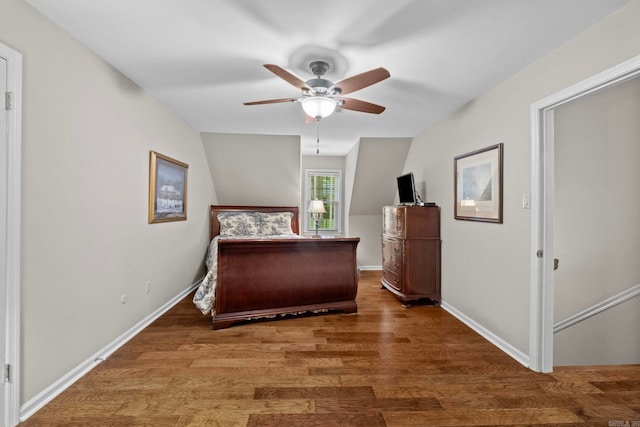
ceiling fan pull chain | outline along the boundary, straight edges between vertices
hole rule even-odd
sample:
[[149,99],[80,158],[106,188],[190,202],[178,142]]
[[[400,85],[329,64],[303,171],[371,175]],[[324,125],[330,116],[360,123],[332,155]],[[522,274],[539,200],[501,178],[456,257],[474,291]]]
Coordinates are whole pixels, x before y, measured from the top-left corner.
[[319,154],[319,122],[320,122],[319,118],[316,118],[317,128],[317,147],[316,154]]

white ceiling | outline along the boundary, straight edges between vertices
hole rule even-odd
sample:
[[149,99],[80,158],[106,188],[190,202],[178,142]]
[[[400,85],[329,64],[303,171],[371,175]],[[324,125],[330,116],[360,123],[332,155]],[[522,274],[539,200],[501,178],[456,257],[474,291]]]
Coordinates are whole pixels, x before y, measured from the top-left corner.
[[334,81],[382,66],[390,71],[392,77],[348,96],[386,106],[386,111],[379,115],[348,111],[334,114],[320,122],[320,155],[344,155],[360,137],[412,137],[620,7],[628,0],[186,0],[25,0],[174,111],[195,129],[204,132],[302,135],[303,154],[316,153],[316,125],[306,123],[299,103],[244,106],[243,102],[276,98],[299,97],[299,91],[261,66],[266,63],[278,64],[306,81],[313,76],[303,65],[308,55],[343,58],[338,75],[330,71],[325,77]]

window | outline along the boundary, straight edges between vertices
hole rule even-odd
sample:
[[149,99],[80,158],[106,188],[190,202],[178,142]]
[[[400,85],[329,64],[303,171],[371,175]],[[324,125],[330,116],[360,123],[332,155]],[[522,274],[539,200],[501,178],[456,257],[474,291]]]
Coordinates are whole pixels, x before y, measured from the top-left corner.
[[341,214],[340,198],[341,180],[342,171],[338,170],[305,169],[305,176],[304,225],[304,232],[315,232],[315,223],[307,211],[310,201],[316,199],[323,201],[326,213],[322,217],[319,223],[319,231],[338,233],[341,226],[340,222]]

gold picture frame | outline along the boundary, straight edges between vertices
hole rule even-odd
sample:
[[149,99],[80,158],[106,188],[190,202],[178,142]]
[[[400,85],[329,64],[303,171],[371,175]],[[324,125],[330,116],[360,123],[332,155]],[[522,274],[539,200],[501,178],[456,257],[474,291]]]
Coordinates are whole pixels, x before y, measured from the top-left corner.
[[161,154],[154,151],[150,151],[149,162],[149,203],[148,220],[149,224],[155,223],[187,220],[187,180],[188,164],[184,163]]
[[458,220],[465,220],[498,223],[503,223],[503,143],[494,145],[474,151],[454,158],[454,218]]

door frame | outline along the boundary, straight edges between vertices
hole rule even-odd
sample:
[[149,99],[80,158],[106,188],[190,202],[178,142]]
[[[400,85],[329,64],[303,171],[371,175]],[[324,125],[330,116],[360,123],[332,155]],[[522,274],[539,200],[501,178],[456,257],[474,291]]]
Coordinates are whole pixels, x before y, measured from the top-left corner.
[[[5,331],[6,341],[5,346],[6,352],[3,358],[3,364],[9,366],[9,381],[4,381],[5,375],[3,375],[3,383],[5,394],[4,403],[4,415],[3,425],[11,426],[19,424],[21,371],[20,364],[20,298],[21,268],[21,149],[22,85],[22,54],[0,43],[0,56],[7,60],[7,91],[12,93],[12,109],[6,111],[7,115],[7,190],[6,241],[6,310]],[[5,95],[1,94],[4,100]]]
[[553,372],[553,295],[554,291],[553,262],[554,258],[553,245],[554,182],[554,116],[553,109],[564,104],[630,79],[640,75],[640,56],[635,57],[576,84],[533,103],[530,108],[531,122],[531,239],[530,316],[530,324],[529,365],[531,369],[540,372]]

